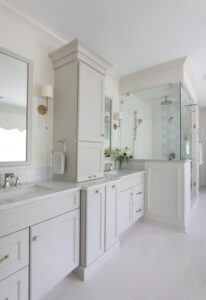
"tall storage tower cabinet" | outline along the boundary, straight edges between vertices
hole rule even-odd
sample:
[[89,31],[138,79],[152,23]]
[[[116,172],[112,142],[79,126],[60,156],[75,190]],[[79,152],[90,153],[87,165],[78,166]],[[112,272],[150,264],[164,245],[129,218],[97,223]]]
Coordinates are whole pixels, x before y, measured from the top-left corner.
[[106,60],[85,46],[77,39],[50,54],[51,59],[54,67],[54,138],[53,147],[54,151],[61,151],[59,140],[65,140],[66,144],[66,170],[64,175],[55,175],[55,179],[60,179],[79,182],[98,178],[103,176],[104,162],[104,92],[104,83],[106,72],[112,66]]

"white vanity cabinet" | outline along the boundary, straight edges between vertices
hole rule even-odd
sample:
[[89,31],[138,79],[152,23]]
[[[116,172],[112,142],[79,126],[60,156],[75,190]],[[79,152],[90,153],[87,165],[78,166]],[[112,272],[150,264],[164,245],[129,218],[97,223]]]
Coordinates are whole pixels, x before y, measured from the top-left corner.
[[104,228],[105,220],[105,186],[98,186],[96,187],[90,188],[81,192],[81,262],[81,266],[87,267],[102,255],[104,254],[104,242],[105,226]]
[[105,209],[105,251],[106,251],[116,244],[118,241],[118,237],[119,237],[117,229],[117,206],[119,201],[118,196],[118,182],[111,182],[106,185]]
[[[17,300],[40,300],[45,295],[68,274],[72,272],[79,264],[80,234],[80,192],[78,187],[74,186],[68,187],[68,183],[50,181],[45,183],[45,194],[28,199],[21,205],[19,201],[12,206],[8,206],[4,209],[0,209],[0,299]],[[47,194],[47,190],[50,191],[52,185],[54,189],[53,192]]]
[[121,234],[142,217],[144,213],[144,172],[139,173],[127,176],[129,177],[122,178],[120,183],[118,186],[118,195],[117,216],[117,224],[118,234]]
[[67,146],[66,151],[67,167],[63,176],[54,175],[56,179],[62,179],[79,182],[96,178],[103,177],[103,173],[104,167],[103,163],[104,155],[103,147],[104,141],[104,85],[105,75],[107,71],[111,66],[107,61],[82,44],[79,40],[75,40],[50,54],[54,67],[54,97],[57,101],[54,101],[54,151],[61,151],[57,142],[59,140],[65,140]]
[[39,299],[48,292],[69,273],[78,266],[79,262],[79,209],[74,211],[70,212],[33,226],[30,229],[30,236],[31,240],[30,251],[30,300],[35,300]]
[[118,196],[117,216],[118,232],[118,234],[120,234],[130,227],[130,226],[132,223],[132,213],[133,195],[133,188],[129,188],[124,190],[119,191]]
[[102,175],[104,167],[104,144],[102,143],[82,142],[78,142],[78,156],[77,171],[77,175],[78,181],[84,181],[102,177]]
[[78,141],[97,142],[104,143],[104,101],[105,103],[104,94],[104,76],[99,72],[93,68],[84,63],[80,62],[79,65],[79,83],[78,118]]

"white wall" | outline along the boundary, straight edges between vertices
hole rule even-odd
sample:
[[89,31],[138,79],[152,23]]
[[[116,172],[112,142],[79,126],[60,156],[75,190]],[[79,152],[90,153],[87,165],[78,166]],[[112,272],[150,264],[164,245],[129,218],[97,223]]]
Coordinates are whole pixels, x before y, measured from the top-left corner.
[[[30,25],[2,9],[0,12],[0,35],[1,47],[23,56],[33,61],[33,88],[32,121],[32,166],[25,169],[29,170],[31,168],[46,168],[51,166],[52,128],[52,100],[49,105],[49,112],[48,117],[49,129],[45,130],[45,124],[46,118],[39,115],[36,109],[39,103],[42,101],[39,97],[39,92],[42,86],[46,83],[53,83],[53,69],[52,64],[48,56],[49,53],[62,45],[61,42],[51,38],[48,35],[41,33]],[[16,171],[23,168],[9,168]],[[4,172],[6,170],[1,168],[0,172]]]
[[[50,36],[51,29],[48,29],[41,31],[41,24],[37,26],[26,21],[19,16],[14,14],[6,9],[3,9],[0,4],[0,35],[1,47],[25,57],[33,61],[33,88],[32,121],[32,165],[29,167],[20,167],[0,168],[0,174],[6,171],[15,171],[16,174],[23,176],[25,180],[35,180],[39,178],[41,173],[40,169],[43,169],[43,177],[47,177],[47,171],[51,166],[51,155],[53,130],[52,126],[53,112],[53,100],[49,101],[48,125],[49,129],[45,129],[46,122],[46,118],[39,115],[36,109],[39,104],[43,102],[39,96],[41,87],[46,83],[50,83],[53,84],[53,67],[48,55],[49,53],[62,46],[66,41],[61,36],[55,37],[57,33],[53,32]],[[119,80],[107,75],[105,84],[106,96],[110,97],[113,101],[113,111],[119,111]],[[116,131],[112,130],[112,147],[115,147],[119,145],[119,130]]]
[[202,142],[203,161],[203,164],[200,166],[199,171],[199,185],[202,186],[206,185],[206,108],[201,108],[199,111],[199,119],[200,135],[200,139]]

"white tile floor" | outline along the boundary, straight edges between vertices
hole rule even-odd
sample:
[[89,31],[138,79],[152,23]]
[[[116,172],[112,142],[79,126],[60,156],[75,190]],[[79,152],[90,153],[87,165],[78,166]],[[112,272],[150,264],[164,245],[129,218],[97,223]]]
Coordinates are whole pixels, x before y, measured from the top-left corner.
[[193,209],[192,218],[188,234],[184,234],[143,223],[136,224],[121,240],[121,247],[119,252],[86,282],[81,281],[73,275],[64,280],[47,300],[163,300],[206,300],[206,189],[201,191],[200,195],[200,199]]

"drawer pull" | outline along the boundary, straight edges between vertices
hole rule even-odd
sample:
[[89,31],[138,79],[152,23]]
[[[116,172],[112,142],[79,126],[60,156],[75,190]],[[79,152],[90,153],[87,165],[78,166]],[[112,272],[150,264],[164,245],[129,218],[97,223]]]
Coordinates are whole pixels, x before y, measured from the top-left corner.
[[88,176],[89,179],[93,178],[91,177],[93,176]]
[[98,176],[94,175],[92,176],[95,178]]
[[139,209],[135,212],[137,213],[142,211],[142,209]]
[[143,192],[140,192],[136,193],[136,195],[141,195],[142,193]]
[[40,237],[39,236],[35,236],[31,239],[34,241],[38,241]]
[[8,259],[9,257],[8,253],[7,255],[6,255],[0,259],[0,263]]

